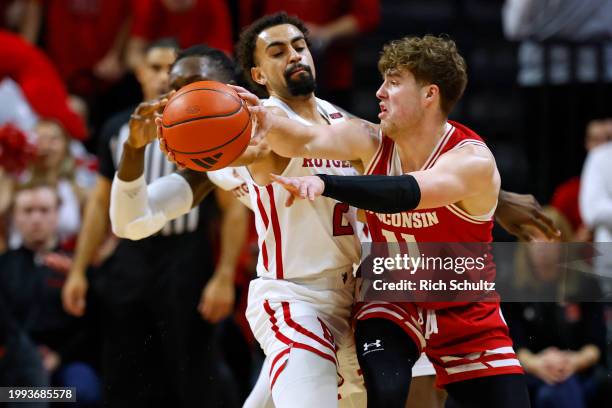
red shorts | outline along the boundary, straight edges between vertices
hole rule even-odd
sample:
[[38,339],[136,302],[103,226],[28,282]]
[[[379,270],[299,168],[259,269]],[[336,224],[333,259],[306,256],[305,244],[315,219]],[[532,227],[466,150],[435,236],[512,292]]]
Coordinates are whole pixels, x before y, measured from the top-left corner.
[[413,303],[396,303],[372,302],[359,304],[354,315],[356,320],[364,320],[374,318],[384,318],[392,321],[401,326],[417,345],[420,351],[425,352],[435,368],[438,387],[443,387],[447,384],[476,378],[506,374],[523,374],[523,370],[514,352],[508,328],[500,310],[499,303],[472,303],[456,307],[436,310],[424,309]]

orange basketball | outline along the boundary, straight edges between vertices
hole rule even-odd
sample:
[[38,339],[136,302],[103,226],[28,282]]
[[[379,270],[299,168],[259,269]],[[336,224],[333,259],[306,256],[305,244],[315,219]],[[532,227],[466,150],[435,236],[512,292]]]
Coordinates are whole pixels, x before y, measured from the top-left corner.
[[233,89],[221,83],[213,81],[200,81],[187,85],[174,94],[165,107],[162,118],[162,135],[165,140],[167,149],[174,153],[176,162],[185,167],[198,171],[208,171],[220,169],[230,164],[240,156],[249,144],[251,133],[251,119],[247,107]]

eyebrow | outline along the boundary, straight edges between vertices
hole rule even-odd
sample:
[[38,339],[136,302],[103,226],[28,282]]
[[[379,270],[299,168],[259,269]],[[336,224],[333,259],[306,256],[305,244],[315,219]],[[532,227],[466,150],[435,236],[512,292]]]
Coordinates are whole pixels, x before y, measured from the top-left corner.
[[396,79],[401,78],[401,74],[399,71],[395,70],[389,70],[389,71],[385,73],[383,77],[386,78],[391,78]]
[[[281,41],[275,41],[266,46],[266,50],[272,47],[277,46],[281,46],[285,44],[285,42]],[[300,40],[305,40],[304,36],[296,36],[290,40],[290,43],[293,43]]]

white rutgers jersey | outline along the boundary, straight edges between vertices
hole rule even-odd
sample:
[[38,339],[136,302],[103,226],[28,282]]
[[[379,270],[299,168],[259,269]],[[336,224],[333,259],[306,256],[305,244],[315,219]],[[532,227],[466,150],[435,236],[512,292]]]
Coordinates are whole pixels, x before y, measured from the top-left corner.
[[[313,201],[307,200],[296,200],[290,208],[284,206],[289,194],[283,187],[276,183],[261,187],[254,181],[246,167],[236,168],[241,178],[247,182],[258,235],[259,253],[257,268],[258,276],[267,278],[286,279],[316,278],[335,275],[351,270],[354,264],[359,263],[360,253],[360,244],[355,232],[359,229],[355,209],[330,198],[321,197]],[[357,173],[348,161],[296,158],[292,158],[281,175],[290,177],[314,175],[320,173],[335,175],[356,175]],[[345,116],[329,102],[316,98],[319,112],[331,125],[346,120]],[[275,106],[284,110],[290,118],[308,126],[313,125],[299,116],[288,106],[277,98],[272,97],[264,101],[264,106]]]
[[252,210],[252,207],[247,184],[239,174],[237,167],[226,167],[222,169],[208,172],[207,173],[209,180],[222,189],[227,191],[231,191],[235,198],[237,198],[243,205]]

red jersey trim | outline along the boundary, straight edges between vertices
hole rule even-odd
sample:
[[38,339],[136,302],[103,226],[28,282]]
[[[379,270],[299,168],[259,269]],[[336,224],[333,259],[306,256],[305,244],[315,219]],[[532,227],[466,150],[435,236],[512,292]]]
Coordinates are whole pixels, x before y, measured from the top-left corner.
[[[257,198],[257,207],[263,222],[266,229],[268,229],[269,221],[268,217],[262,202],[259,190],[259,187],[255,185],[255,190]],[[262,253],[264,268],[269,272],[269,265],[268,254],[265,239],[263,239],[262,248]]]
[[274,196],[274,191],[271,184],[266,186],[267,191],[270,199],[270,204],[272,223],[273,230],[275,238],[275,249],[276,271],[276,279],[284,279],[284,275],[282,253],[282,248],[281,231],[277,214]]

